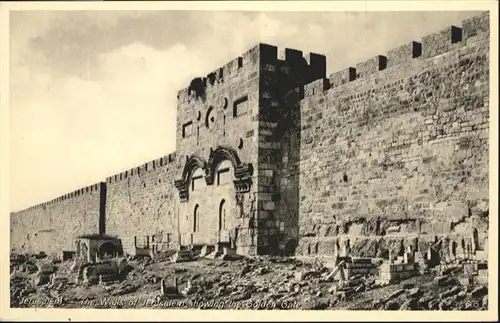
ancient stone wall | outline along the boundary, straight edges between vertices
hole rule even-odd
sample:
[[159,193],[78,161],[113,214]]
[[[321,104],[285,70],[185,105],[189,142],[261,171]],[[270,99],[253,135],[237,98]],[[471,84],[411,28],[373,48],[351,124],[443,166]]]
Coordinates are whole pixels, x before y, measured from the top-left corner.
[[464,248],[471,244],[476,248],[484,248],[489,208],[488,170],[489,106],[489,17],[486,13],[464,21],[461,27],[453,26],[411,42],[326,77],[326,56],[287,48],[279,54],[276,46],[259,44],[212,73],[192,80],[188,87],[178,92],[176,153],[109,177],[101,183],[11,215],[11,240],[13,249],[25,252],[52,252],[70,249],[76,235],[98,232],[117,235],[122,240],[126,252],[133,252],[135,236],[143,243],[146,238],[187,245],[230,242],[240,254],[270,253],[293,254],[334,254],[340,249],[351,249],[362,255],[376,255],[401,246],[403,240],[421,249],[443,236],[453,239],[442,245]]
[[254,206],[258,184],[257,172],[253,171],[257,165],[258,113],[259,91],[259,64],[261,57],[261,45],[257,45],[230,62],[203,77],[193,79],[188,87],[178,92],[177,125],[177,148],[179,167],[176,177],[180,200],[179,209],[179,225],[183,233],[182,244],[191,244],[214,243],[221,239],[225,242],[235,238],[238,252],[249,253],[255,252],[256,234],[253,228],[256,215]]
[[[367,61],[305,86],[305,98],[301,101],[300,176],[300,240],[297,254],[332,254],[343,245],[362,254],[375,256],[379,252],[385,252],[388,245],[399,245],[403,237],[422,246],[435,241],[440,236],[448,236],[455,240],[452,244],[464,247],[472,238],[476,248],[482,248],[481,238],[487,237],[489,200],[488,177],[489,145],[489,19],[486,13],[463,22],[462,28],[452,27],[423,38],[421,42],[412,42]],[[479,239],[474,239],[474,228],[478,230]]]
[[106,179],[107,192],[105,229],[107,234],[116,235],[122,240],[124,251],[133,254],[135,237],[137,237],[137,241],[142,244],[148,238],[150,242],[155,238],[156,241],[170,239],[175,241],[177,234],[177,227],[176,218],[178,196],[173,183],[177,167],[175,154],[171,154],[112,176]]
[[42,251],[48,254],[56,253],[65,250],[74,250],[74,242],[77,236],[84,234],[99,233],[102,229],[102,221],[103,215],[101,206],[103,202],[103,194],[105,194],[105,186],[102,182],[75,191],[52,200],[12,214],[10,218],[10,226],[11,248],[17,252],[28,253],[37,253]]

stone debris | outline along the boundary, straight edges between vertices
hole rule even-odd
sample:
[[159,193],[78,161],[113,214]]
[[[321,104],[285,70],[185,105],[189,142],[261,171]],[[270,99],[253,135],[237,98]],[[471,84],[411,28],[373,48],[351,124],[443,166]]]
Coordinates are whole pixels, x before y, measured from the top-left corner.
[[38,271],[42,274],[50,275],[51,274],[55,271],[55,267],[54,264],[50,263],[38,263]]
[[400,305],[399,302],[395,301],[391,301],[387,303],[386,304],[384,307],[385,310],[396,310],[400,309]]
[[413,288],[408,291],[408,297],[410,298],[414,298],[419,297],[422,293],[421,289],[417,287],[418,288]]
[[50,284],[54,285],[58,285],[63,283],[63,284],[68,282],[68,278],[66,277],[58,276],[54,273],[55,274],[50,275]]
[[301,281],[314,277],[319,277],[320,275],[321,274],[314,270],[310,270],[308,271],[304,271],[296,272],[295,274],[295,278],[297,281]]
[[401,305],[400,310],[417,310],[418,308],[418,300],[416,299],[410,299],[406,301]]
[[449,290],[447,290],[447,291],[440,294],[439,293],[439,298],[441,299],[445,299],[455,295],[459,293],[461,290],[458,286],[454,286]]
[[132,293],[137,290],[138,287],[127,282],[123,282],[117,287],[119,288],[114,289],[111,293],[112,296],[118,296]]
[[488,292],[488,288],[485,286],[480,286],[476,288],[470,293],[471,296],[476,297],[481,297],[487,294]]
[[39,272],[36,277],[35,281],[35,285],[38,286],[45,285],[50,283],[50,274],[46,274],[41,272]]
[[182,262],[191,261],[195,259],[195,256],[194,256],[192,251],[190,250],[179,250],[171,257],[171,261],[175,263],[178,262]]
[[197,288],[196,286],[192,285],[192,281],[190,280],[188,280],[187,285],[182,291],[181,293],[186,296],[189,295],[196,293],[198,289]]
[[[151,291],[151,288],[160,288],[158,300],[181,298],[191,300],[220,300],[229,299],[235,302],[250,301],[265,310],[266,303],[296,302],[301,309],[312,308],[338,308],[398,310],[439,310],[488,308],[488,289],[463,272],[470,273],[463,266],[431,267],[427,274],[417,275],[398,281],[381,283],[377,272],[360,270],[347,273],[345,263],[363,264],[358,268],[368,268],[372,266],[379,269],[384,263],[377,259],[343,257],[336,261],[336,266],[329,269],[318,259],[306,262],[291,258],[267,257],[252,257],[229,262],[199,258],[199,261],[181,262],[175,265],[170,261],[139,258],[130,261],[119,259],[105,262],[79,265],[76,274],[73,270],[72,261],[54,265],[54,272],[49,275],[43,273],[51,271],[45,267],[30,278],[27,273],[21,270],[21,264],[11,272],[11,280],[14,286],[10,291],[14,302],[26,296],[39,298],[50,293],[57,295],[65,295],[66,304],[74,303],[76,298],[66,293],[78,286],[85,291],[99,288],[110,296],[118,296]],[[463,285],[461,281],[462,276],[469,278],[469,284]],[[74,281],[74,276],[82,277],[77,285]],[[125,279],[120,279],[120,273],[127,271]],[[403,257],[400,262],[409,261]],[[425,279],[425,284],[419,283]]]

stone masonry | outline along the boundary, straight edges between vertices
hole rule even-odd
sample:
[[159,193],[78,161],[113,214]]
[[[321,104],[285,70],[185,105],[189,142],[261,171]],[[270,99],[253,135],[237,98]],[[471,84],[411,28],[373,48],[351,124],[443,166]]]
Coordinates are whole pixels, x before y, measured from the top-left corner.
[[464,21],[461,27],[452,26],[327,76],[325,56],[292,49],[279,50],[275,46],[259,44],[212,73],[192,80],[188,87],[178,92],[176,152],[109,177],[105,181],[42,204],[11,214],[11,249],[20,252],[57,252],[74,249],[71,243],[78,235],[96,233],[116,234],[123,242],[125,251],[131,253],[137,240],[162,241],[176,246],[225,244],[241,254],[332,255],[347,251],[360,256],[379,256],[408,248],[423,249],[443,238],[443,249],[452,254],[466,248],[483,249],[488,231],[489,191],[489,14],[484,13]]

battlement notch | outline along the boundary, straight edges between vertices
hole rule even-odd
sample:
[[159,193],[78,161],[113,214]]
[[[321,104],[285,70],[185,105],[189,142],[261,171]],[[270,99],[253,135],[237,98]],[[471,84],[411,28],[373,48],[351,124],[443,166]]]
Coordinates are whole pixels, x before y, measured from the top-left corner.
[[94,184],[80,188],[69,193],[65,194],[44,202],[35,205],[19,211],[13,213],[13,214],[22,212],[27,211],[45,208],[49,206],[55,205],[78,196],[80,196],[88,193],[95,192],[99,191],[101,187],[99,182],[98,184]]
[[[403,45],[390,50],[384,55],[378,55],[356,65],[328,75],[329,83],[330,88],[335,88],[347,83],[362,79],[372,74],[408,63],[414,60],[419,61],[434,57],[449,52],[458,46],[464,46],[466,40],[472,37],[482,35],[489,36],[489,12],[484,12],[476,16],[463,20],[462,27],[454,26],[450,26],[435,33],[429,34],[423,37],[421,41],[412,41]],[[291,58],[298,56],[298,53],[292,51],[288,54]]]
[[106,178],[106,183],[113,183],[121,181],[131,177],[138,176],[145,173],[152,171],[158,168],[163,167],[175,162],[176,158],[176,153],[174,152],[167,155],[147,162],[138,166],[134,167],[113,175]]

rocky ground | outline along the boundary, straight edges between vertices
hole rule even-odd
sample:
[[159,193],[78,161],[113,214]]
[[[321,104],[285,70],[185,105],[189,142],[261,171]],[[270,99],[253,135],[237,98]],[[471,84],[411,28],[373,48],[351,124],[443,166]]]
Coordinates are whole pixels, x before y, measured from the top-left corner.
[[[352,277],[347,283],[349,293],[341,298],[336,292],[336,283],[323,279],[331,270],[317,261],[309,261],[290,258],[277,258],[265,257],[229,261],[202,259],[188,262],[174,263],[167,260],[154,262],[149,259],[130,260],[130,265],[134,268],[123,281],[92,284],[76,282],[76,273],[71,270],[72,261],[56,263],[50,268],[42,269],[55,272],[50,281],[41,278],[39,264],[43,259],[17,259],[16,270],[11,270],[11,307],[109,308],[148,308],[263,309],[294,309],[393,310],[486,310],[488,306],[488,290],[485,281],[468,281],[463,274],[463,267],[458,265],[442,270],[429,269],[417,276],[391,285],[381,285],[376,283],[375,277]],[[176,279],[180,295],[167,295],[161,285],[163,277],[169,286]]]

